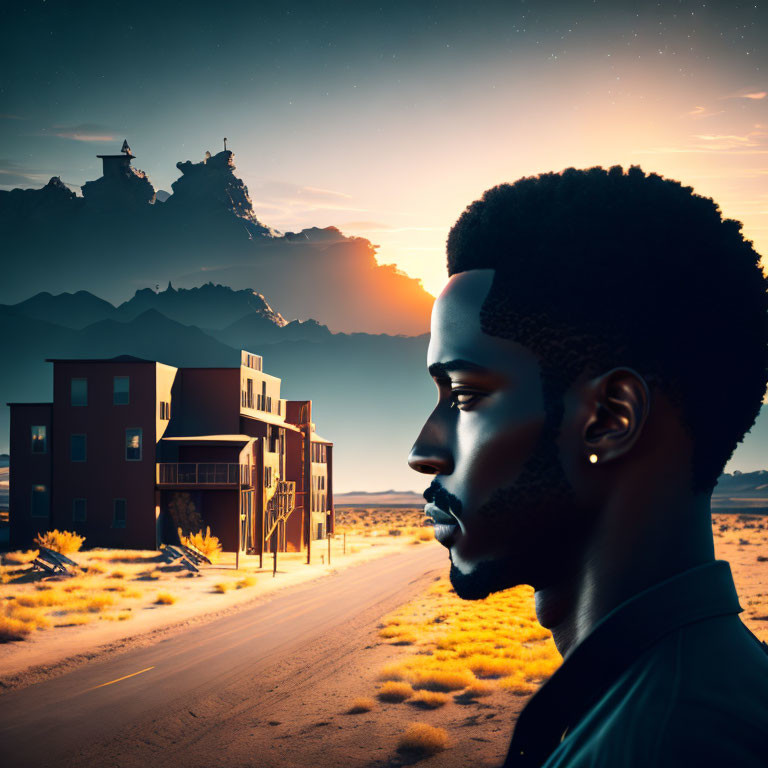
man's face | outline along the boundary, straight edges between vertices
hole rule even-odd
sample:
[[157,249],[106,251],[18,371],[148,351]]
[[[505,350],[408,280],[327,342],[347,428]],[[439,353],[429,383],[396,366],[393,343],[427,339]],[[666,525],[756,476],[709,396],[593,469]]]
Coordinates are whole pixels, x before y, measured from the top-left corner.
[[556,577],[567,562],[585,528],[583,513],[560,463],[556,439],[558,425],[551,422],[543,398],[539,363],[532,351],[510,340],[483,333],[478,314],[492,282],[494,270],[484,269],[454,274],[434,305],[427,366],[438,388],[438,403],[427,420],[409,456],[409,464],[418,471],[434,476],[427,491],[425,513],[436,518],[435,535],[450,551],[452,583],[459,596],[475,600],[521,583],[531,584],[538,590]]

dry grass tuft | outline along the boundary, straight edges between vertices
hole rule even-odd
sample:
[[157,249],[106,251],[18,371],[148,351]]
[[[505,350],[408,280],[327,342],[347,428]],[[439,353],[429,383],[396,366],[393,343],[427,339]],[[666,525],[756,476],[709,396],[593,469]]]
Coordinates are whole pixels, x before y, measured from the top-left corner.
[[232,582],[220,582],[212,586],[214,591],[218,593],[225,593],[234,587]]
[[348,714],[358,714],[370,711],[376,706],[373,699],[366,697],[359,697],[354,700],[351,706],[347,711]]
[[168,592],[159,592],[155,601],[155,604],[162,605],[172,605],[177,601],[178,597]]
[[0,615],[0,642],[4,643],[12,641],[23,640],[34,630],[35,626],[9,615]]
[[384,683],[378,693],[378,697],[381,701],[390,702],[401,702],[411,697],[415,693],[410,684],[403,682],[388,681]]
[[30,563],[36,559],[39,554],[39,549],[32,550],[9,552],[3,555],[3,563],[10,565],[24,565]]
[[486,680],[477,680],[461,692],[460,697],[464,699],[471,699],[483,697],[492,694],[494,690],[494,685]]
[[37,536],[33,542],[39,546],[47,548],[63,554],[73,553],[79,551],[86,538],[69,531],[59,531],[56,529]]
[[58,628],[80,626],[91,622],[95,617],[86,613],[78,613],[67,615],[67,617],[59,622],[53,625]]
[[424,723],[417,722],[410,725],[398,741],[398,751],[415,753],[419,755],[432,755],[445,749],[448,744],[448,735],[444,728],[437,728]]
[[505,690],[508,690],[517,695],[527,695],[536,691],[538,686],[525,680],[522,680],[518,677],[508,677],[506,678],[502,678],[498,683],[499,687]]
[[248,588],[256,585],[257,581],[256,577],[250,576],[246,576],[236,582],[235,587],[237,589]]
[[133,613],[129,611],[126,611],[115,614],[116,613],[106,614],[98,618],[111,621],[123,621],[132,618]]
[[418,690],[411,699],[409,703],[428,709],[435,709],[443,706],[451,699],[448,695],[444,693],[422,690]]
[[8,600],[0,610],[0,642],[6,642],[24,639],[36,629],[43,629],[49,626],[49,622],[41,610],[26,607],[19,604],[14,600]]
[[416,670],[413,675],[415,688],[431,691],[446,692],[459,690],[463,689],[475,682],[475,678],[471,671],[464,669],[454,669],[436,669]]

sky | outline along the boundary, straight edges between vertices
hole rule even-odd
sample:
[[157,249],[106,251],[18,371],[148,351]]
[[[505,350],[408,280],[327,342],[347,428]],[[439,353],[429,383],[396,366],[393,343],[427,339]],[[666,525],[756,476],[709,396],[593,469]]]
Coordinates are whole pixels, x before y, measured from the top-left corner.
[[[445,281],[445,239],[463,208],[495,184],[561,168],[636,164],[680,181],[718,202],[726,216],[740,220],[759,253],[768,253],[768,2],[629,2],[600,0],[473,2],[241,2],[112,2],[20,0],[0,5],[0,26],[5,32],[0,52],[0,188],[41,187],[55,174],[74,189],[102,174],[97,154],[117,152],[126,137],[136,157],[132,165],[147,172],[156,189],[171,190],[178,161],[197,161],[228,144],[261,221],[280,231],[332,226],[377,243],[379,263],[394,263],[436,295]],[[763,469],[768,423],[761,422],[726,469]]]
[[117,152],[125,137],[156,188],[168,190],[179,174],[174,164],[220,150],[225,136],[261,221],[281,231],[332,225],[377,243],[379,263],[395,263],[436,295],[445,281],[445,238],[462,209],[489,187],[524,176],[563,168],[636,164],[680,181],[718,202],[726,216],[741,220],[760,253],[768,253],[768,65],[764,41],[768,32],[768,2],[531,2],[284,3],[70,2],[37,0],[2,4],[0,23],[7,33],[0,55],[0,187],[40,187],[54,174],[75,188],[102,173],[96,154]]

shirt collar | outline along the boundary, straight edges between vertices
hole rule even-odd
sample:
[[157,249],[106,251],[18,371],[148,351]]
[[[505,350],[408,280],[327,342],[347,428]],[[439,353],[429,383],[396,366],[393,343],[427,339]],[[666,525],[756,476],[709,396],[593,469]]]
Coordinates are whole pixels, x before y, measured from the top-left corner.
[[559,669],[531,698],[518,717],[508,755],[525,753],[533,765],[539,765],[558,744],[565,729],[573,724],[608,687],[619,674],[647,649],[665,635],[687,624],[716,616],[741,612],[729,562],[716,560],[689,569],[647,588],[619,605],[596,623],[588,635],[567,655]]

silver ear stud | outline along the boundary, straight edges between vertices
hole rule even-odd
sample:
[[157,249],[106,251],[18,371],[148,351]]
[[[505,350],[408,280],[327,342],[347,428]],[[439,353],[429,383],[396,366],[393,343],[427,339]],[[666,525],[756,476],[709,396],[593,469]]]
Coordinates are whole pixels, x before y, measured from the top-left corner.
[[589,455],[589,459],[590,463],[594,464],[598,462],[598,455],[594,453],[593,453]]

